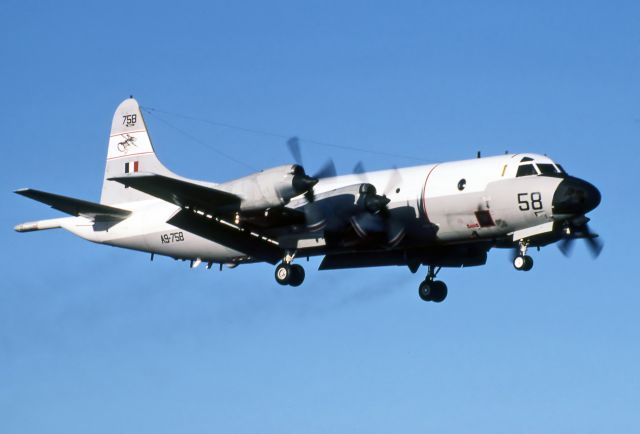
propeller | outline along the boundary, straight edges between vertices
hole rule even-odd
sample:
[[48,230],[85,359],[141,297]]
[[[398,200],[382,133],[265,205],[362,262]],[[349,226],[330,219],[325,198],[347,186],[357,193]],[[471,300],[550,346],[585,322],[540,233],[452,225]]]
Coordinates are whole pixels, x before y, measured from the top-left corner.
[[392,212],[388,207],[390,200],[388,196],[394,188],[401,184],[402,178],[399,170],[395,167],[390,176],[382,195],[378,195],[375,187],[368,182],[365,169],[363,164],[360,160],[354,167],[352,172],[360,177],[363,184],[361,188],[361,200],[364,200],[364,206],[365,210],[353,216],[351,220],[356,233],[362,238],[372,237],[382,237],[387,244],[394,245],[401,241],[405,234],[405,229],[402,223],[393,218]]
[[[312,189],[318,181],[319,179],[337,176],[335,165],[332,159],[328,159],[312,176],[305,175],[308,179],[307,183],[311,184],[313,180],[313,185],[310,185],[309,189],[307,193],[311,192],[310,196],[306,197],[312,202],[314,197],[313,194]],[[294,136],[287,140],[286,144],[292,156],[297,164],[303,168],[304,167],[299,138]],[[305,174],[304,169],[302,169],[302,173]]]
[[[397,167],[394,166],[391,175],[388,180],[385,188],[383,191],[383,196],[386,197],[392,192],[393,188],[397,186],[402,183],[402,179],[401,174]],[[358,176],[363,183],[369,184],[366,174],[366,170],[362,162],[363,161],[358,161],[352,170],[352,173]]]
[[295,161],[301,167],[301,174],[296,178],[294,178],[294,183],[298,182],[299,191],[305,191],[304,195],[308,203],[304,208],[307,225],[310,230],[317,230],[321,228],[325,225],[326,221],[324,214],[320,208],[315,203],[315,195],[314,188],[320,179],[337,176],[337,172],[333,160],[329,159],[311,176],[305,174],[301,148],[299,138],[294,136],[287,140],[286,145]]
[[294,136],[288,139],[286,143],[287,147],[288,147],[289,151],[297,164],[303,167],[303,162],[302,155],[299,142],[299,138]]
[[565,237],[559,242],[558,247],[564,256],[570,256],[574,248],[576,239],[584,239],[591,254],[595,259],[599,256],[604,247],[603,242],[599,239],[599,235],[591,231],[588,225],[589,219],[585,216],[581,216],[567,223],[564,229],[565,233]]
[[[303,161],[299,138],[294,136],[287,140],[286,144],[292,156],[297,164],[304,167]],[[325,163],[313,176],[317,178],[323,178],[335,176],[337,175],[336,169],[332,159],[328,159]]]

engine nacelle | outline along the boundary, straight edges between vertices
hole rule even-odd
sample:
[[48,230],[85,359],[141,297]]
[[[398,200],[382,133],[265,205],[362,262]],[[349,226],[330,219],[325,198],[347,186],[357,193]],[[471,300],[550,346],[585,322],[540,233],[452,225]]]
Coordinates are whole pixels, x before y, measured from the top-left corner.
[[319,181],[315,178],[307,176],[300,165],[286,165],[264,170],[221,185],[224,190],[237,195],[242,198],[240,206],[240,211],[248,211],[264,209],[285,205],[293,198],[307,192]]

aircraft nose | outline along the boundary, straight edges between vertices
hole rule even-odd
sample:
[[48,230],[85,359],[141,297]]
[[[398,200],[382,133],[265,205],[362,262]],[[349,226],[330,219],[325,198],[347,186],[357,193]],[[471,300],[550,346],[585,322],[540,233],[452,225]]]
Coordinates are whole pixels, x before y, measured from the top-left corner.
[[598,189],[593,185],[583,180],[573,177],[567,177],[561,181],[557,188],[552,200],[552,205],[554,214],[573,214],[571,215],[585,214],[594,209],[601,203],[601,195]]

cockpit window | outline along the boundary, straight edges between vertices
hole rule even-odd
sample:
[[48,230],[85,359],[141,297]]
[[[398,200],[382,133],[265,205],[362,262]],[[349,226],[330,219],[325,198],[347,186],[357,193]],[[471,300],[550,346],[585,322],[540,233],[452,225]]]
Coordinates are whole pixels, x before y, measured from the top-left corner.
[[567,173],[564,169],[560,164],[558,164],[556,165],[561,174],[565,174]]
[[528,157],[524,157],[520,160],[521,164],[522,162],[533,161],[533,158]]
[[549,175],[554,176],[559,175],[559,172],[558,172],[553,164],[548,164],[538,163],[537,165],[542,175]]
[[517,172],[516,177],[528,176],[533,175],[537,175],[537,173],[533,165],[534,164],[525,164],[519,166]]

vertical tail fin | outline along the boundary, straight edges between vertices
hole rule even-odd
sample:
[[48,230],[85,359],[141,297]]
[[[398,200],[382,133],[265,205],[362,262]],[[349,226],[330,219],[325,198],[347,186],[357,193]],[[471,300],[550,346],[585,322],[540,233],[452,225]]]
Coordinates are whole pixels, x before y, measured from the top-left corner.
[[114,204],[144,200],[152,197],[140,191],[125,186],[117,182],[107,180],[111,177],[122,176],[123,174],[144,171],[174,177],[175,175],[164,166],[156,157],[139,105],[135,99],[131,98],[123,101],[118,107],[114,113],[108,147],[107,158],[102,191],[100,203],[105,204]]

